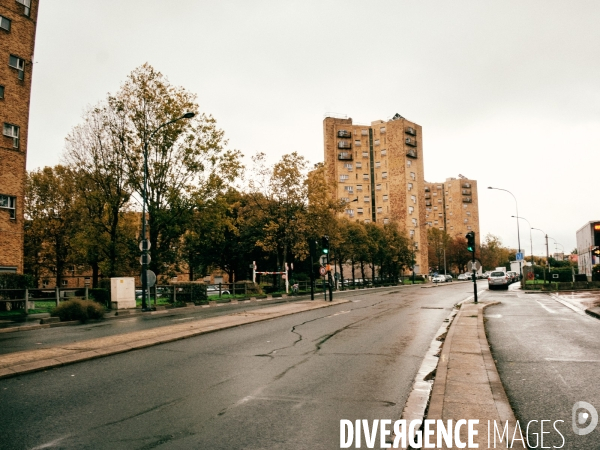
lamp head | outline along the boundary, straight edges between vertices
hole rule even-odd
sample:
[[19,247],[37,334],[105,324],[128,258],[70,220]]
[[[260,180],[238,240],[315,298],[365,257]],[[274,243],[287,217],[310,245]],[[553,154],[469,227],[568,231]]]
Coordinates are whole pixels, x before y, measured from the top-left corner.
[[185,113],[182,117],[186,119],[194,118],[195,114],[194,112],[188,112],[186,113]]

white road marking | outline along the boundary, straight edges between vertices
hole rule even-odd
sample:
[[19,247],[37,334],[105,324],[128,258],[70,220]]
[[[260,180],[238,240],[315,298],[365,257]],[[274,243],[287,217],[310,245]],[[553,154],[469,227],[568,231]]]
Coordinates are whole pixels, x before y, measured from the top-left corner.
[[543,358],[548,361],[559,362],[571,362],[592,363],[596,363],[600,362],[600,360],[585,360],[579,359],[559,358]]
[[587,316],[584,311],[571,304],[570,303],[559,298],[557,295],[551,294],[551,298],[552,298],[558,302],[569,308],[575,312],[583,316]]
[[172,321],[176,321],[191,320],[194,318],[192,317],[187,317],[189,318],[184,318],[172,319]]
[[544,305],[540,302],[536,300],[536,302],[546,310],[551,313],[554,314],[558,313],[557,312],[557,311],[549,309],[549,308]]

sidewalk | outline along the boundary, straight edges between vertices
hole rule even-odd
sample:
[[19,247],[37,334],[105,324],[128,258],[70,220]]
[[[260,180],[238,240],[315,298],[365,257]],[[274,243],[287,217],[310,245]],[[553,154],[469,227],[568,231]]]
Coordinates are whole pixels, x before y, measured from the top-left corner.
[[[460,419],[469,420],[478,419],[480,423],[474,427],[479,432],[474,441],[481,448],[494,448],[505,449],[510,447],[500,443],[499,437],[495,447],[493,441],[495,420],[502,434],[503,425],[508,421],[508,436],[512,439],[516,421],[493,360],[486,337],[483,319],[483,309],[498,302],[480,302],[479,304],[463,303],[449,330],[442,348],[426,419],[443,420],[452,420],[453,425]],[[461,428],[461,440],[467,443],[467,425]],[[519,441],[514,441],[514,448],[524,448]],[[488,435],[493,440],[488,447]]]
[[349,300],[337,299],[332,302],[327,302],[320,300],[295,302],[282,304],[250,311],[242,311],[228,315],[190,321],[184,323],[83,341],[75,344],[11,353],[4,355],[0,355],[0,379],[31,372],[40,371],[73,363],[97,358],[174,341],[216,331],[294,314],[337,305],[349,302]]

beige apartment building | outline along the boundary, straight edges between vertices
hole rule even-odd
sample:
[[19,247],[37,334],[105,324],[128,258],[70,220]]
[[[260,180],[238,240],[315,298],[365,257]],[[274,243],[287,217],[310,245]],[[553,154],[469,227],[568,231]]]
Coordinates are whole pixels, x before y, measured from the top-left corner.
[[354,124],[351,118],[325,117],[324,122],[324,159],[328,181],[332,188],[334,198],[347,201],[346,209],[342,214],[350,219],[366,223],[373,222],[383,224],[394,221],[413,240],[416,250],[416,273],[428,273],[427,248],[427,234],[425,224],[425,200],[422,194],[424,187],[424,177],[422,135],[422,127],[397,114],[388,121],[377,120],[367,124]]
[[478,204],[477,181],[460,176],[457,178],[449,178],[444,182],[432,183],[424,182],[424,196],[426,213],[425,220],[428,227],[435,227],[448,233],[451,237],[460,236],[464,237],[469,231],[475,232],[477,248],[480,244],[479,213]]
[[27,142],[33,57],[38,6],[38,0],[0,0],[0,124],[2,131],[0,138],[0,272],[23,272],[24,248],[23,232],[24,218],[23,210],[26,169]]

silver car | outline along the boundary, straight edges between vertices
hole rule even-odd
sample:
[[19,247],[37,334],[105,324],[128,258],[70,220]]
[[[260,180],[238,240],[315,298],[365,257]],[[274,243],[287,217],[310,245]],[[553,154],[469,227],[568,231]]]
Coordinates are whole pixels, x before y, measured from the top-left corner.
[[498,271],[494,271],[489,275],[488,280],[488,286],[489,290],[495,289],[497,287],[504,289],[508,289],[510,282],[510,276],[506,272]]

